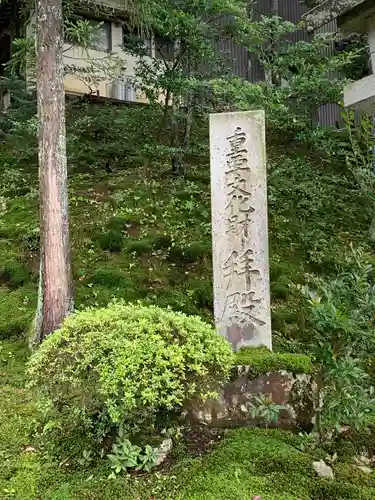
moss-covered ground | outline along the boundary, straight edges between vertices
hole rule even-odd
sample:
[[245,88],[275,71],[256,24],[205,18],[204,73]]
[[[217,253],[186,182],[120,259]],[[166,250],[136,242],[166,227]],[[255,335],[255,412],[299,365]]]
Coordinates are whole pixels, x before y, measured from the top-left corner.
[[[202,458],[190,458],[182,447],[176,448],[174,464],[168,472],[110,480],[105,462],[83,468],[68,460],[60,463],[45,456],[29,433],[36,415],[32,395],[25,390],[24,363],[28,353],[24,346],[36,304],[39,245],[37,171],[35,145],[33,140],[0,144],[0,500],[120,500],[129,498],[150,499],[250,499],[258,494],[263,500],[322,499],[374,499],[373,478],[353,469],[348,456],[338,467],[337,482],[318,480],[311,472],[312,457],[299,450],[299,438],[284,432],[248,429],[231,431]],[[139,300],[201,316],[212,322],[212,282],[209,169],[206,159],[189,166],[185,177],[170,176],[167,165],[157,163],[147,169],[127,157],[117,136],[104,118],[107,112],[105,107],[86,129],[68,137],[71,227],[76,307],[104,305],[116,297],[131,301]],[[353,242],[369,248],[366,240],[372,214],[367,209],[368,201],[340,162],[323,159],[295,149],[268,148],[268,183],[273,339],[276,351],[301,353],[311,340],[304,302],[298,287],[307,282],[312,273],[327,274],[334,272]],[[270,367],[298,371],[312,369],[309,361],[305,356],[293,357],[279,355],[253,360],[254,370],[263,371]],[[108,173],[102,165],[111,147],[119,157],[112,172]],[[102,143],[96,137],[102,119],[101,131]],[[241,363],[248,355],[242,353]]]
[[[211,322],[213,301],[212,282],[209,166],[190,167],[184,179],[168,175],[166,166],[161,165],[147,171],[142,167],[125,165],[109,175],[100,169],[82,173],[72,170],[70,177],[70,201],[73,266],[77,307],[106,305],[113,297],[120,297],[129,301],[140,300],[198,315]],[[334,271],[353,243],[359,242],[365,246],[371,218],[364,199],[350,176],[334,165],[320,164],[316,160],[295,152],[287,154],[277,152],[270,156],[268,177],[269,189],[270,267],[274,345],[280,350],[298,352],[309,339],[304,302],[298,287],[307,282],[312,273],[327,274]],[[38,266],[38,212],[37,167],[32,161],[24,166],[11,157],[4,146],[0,146],[0,195],[2,200],[0,222],[0,338],[23,334],[28,328],[35,309]]]
[[105,460],[82,467],[69,458],[62,462],[51,460],[39,449],[36,438],[30,438],[35,412],[32,395],[24,389],[24,366],[28,351],[23,345],[15,342],[2,341],[0,355],[1,397],[0,420],[0,499],[5,500],[76,500],[179,499],[240,499],[247,500],[259,495],[264,500],[322,500],[335,499],[370,500],[375,497],[375,478],[356,469],[349,458],[335,466],[337,482],[317,478],[312,471],[313,456],[301,451],[302,437],[278,430],[241,429],[224,432],[221,440],[200,457],[190,457],[187,448],[181,445],[176,446],[172,462],[167,469],[151,474],[108,479],[110,471]]

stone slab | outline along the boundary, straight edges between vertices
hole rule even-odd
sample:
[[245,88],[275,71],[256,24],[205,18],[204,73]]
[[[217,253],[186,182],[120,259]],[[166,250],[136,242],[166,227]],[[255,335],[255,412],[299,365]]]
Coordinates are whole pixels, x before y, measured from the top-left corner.
[[335,19],[341,15],[349,13],[352,9],[365,8],[365,6],[372,4],[372,0],[323,0],[316,6],[303,15],[303,19],[307,25],[308,29],[310,27],[315,29]]
[[242,346],[265,346],[271,350],[271,329],[269,277],[267,201],[265,134],[265,116],[263,111],[249,111],[247,112],[214,114],[210,115],[211,183],[214,295],[215,322],[219,332],[229,340],[235,350],[239,350]]
[[314,424],[318,400],[317,395],[317,386],[312,376],[307,374],[295,374],[285,371],[279,371],[266,373],[254,378],[250,375],[248,366],[238,366],[233,369],[232,379],[223,389],[219,390],[219,397],[203,403],[191,400],[182,413],[182,418],[190,424],[203,425],[215,428],[226,427],[232,427],[261,426],[265,424],[264,420],[252,417],[252,407],[257,405],[255,398],[261,395],[269,395],[274,403],[285,406],[280,412],[277,422],[272,424],[273,427],[289,428],[299,428],[310,432]]
[[357,109],[371,114],[375,114],[375,73],[369,76],[348,85],[344,88],[344,103],[345,107]]

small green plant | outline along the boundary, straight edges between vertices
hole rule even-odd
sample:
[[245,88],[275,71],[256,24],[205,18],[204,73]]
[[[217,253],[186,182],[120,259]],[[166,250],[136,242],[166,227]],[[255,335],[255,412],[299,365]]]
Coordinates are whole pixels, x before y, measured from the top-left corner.
[[89,465],[89,464],[93,462],[92,450],[83,450],[82,456],[78,461],[79,464],[84,467]]
[[11,289],[17,289],[30,279],[30,273],[26,266],[19,262],[12,262],[4,267],[0,267],[0,283],[4,283]]
[[39,250],[40,242],[40,230],[39,228],[35,228],[29,231],[23,236],[22,241],[25,248],[26,249],[31,252],[35,252]]
[[110,462],[110,466],[113,471],[109,477],[113,478],[122,472],[126,472],[130,469],[139,470],[143,470],[147,472],[151,471],[155,466],[157,462],[157,449],[147,445],[143,448],[137,445],[132,444],[129,439],[125,438],[124,432],[120,429],[115,442],[112,447],[112,453],[108,454],[107,456]]
[[281,405],[274,402],[271,394],[260,394],[254,397],[255,403],[251,403],[252,409],[252,419],[260,419],[265,422],[266,429],[272,424],[277,424],[279,416],[281,410],[287,409],[286,405]]

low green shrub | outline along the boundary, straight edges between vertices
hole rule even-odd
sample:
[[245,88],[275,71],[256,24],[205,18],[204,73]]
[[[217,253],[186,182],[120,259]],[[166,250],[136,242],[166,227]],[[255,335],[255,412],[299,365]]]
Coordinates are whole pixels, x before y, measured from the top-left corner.
[[288,371],[294,373],[312,373],[313,369],[313,365],[311,360],[307,355],[301,354],[278,353],[272,352],[265,348],[243,348],[240,352],[236,354],[236,363],[240,365],[248,365],[250,368],[250,373],[254,376],[258,376],[267,373],[282,370]]
[[213,293],[213,284],[211,279],[207,280],[201,279],[195,279],[191,280],[192,292],[191,296],[195,304],[199,307],[213,309],[214,300]]
[[91,279],[92,283],[104,286],[109,288],[120,287],[131,287],[132,283],[130,279],[123,274],[119,269],[111,267],[104,267],[95,270],[93,274]]
[[291,283],[289,278],[285,276],[282,276],[277,278],[276,282],[271,282],[271,294],[273,299],[281,299],[286,300],[289,298],[290,294],[290,285]]
[[89,435],[91,431],[102,437],[116,426],[139,424],[144,419],[152,419],[160,410],[175,410],[182,406],[190,396],[204,398],[212,395],[212,387],[228,377],[233,361],[233,355],[229,344],[198,317],[191,317],[153,306],[127,305],[121,301],[100,309],[90,309],[70,315],[61,328],[48,337],[30,359],[28,370],[31,387],[37,387],[49,416],[52,409],[54,425],[59,422],[60,429],[70,430],[81,428]]
[[169,253],[169,257],[171,261],[182,264],[189,264],[197,262],[204,257],[211,257],[211,242],[202,242],[200,243],[195,243],[188,246],[176,245],[171,247]]
[[309,349],[316,363],[320,382],[319,386],[324,395],[320,416],[316,424],[317,430],[322,437],[327,432],[335,432],[340,425],[350,425],[358,430],[365,429],[375,409],[375,393],[373,384],[371,367],[375,352],[374,334],[375,278],[374,258],[366,248],[353,248],[338,265],[336,275],[316,277],[310,280],[309,285],[301,288],[308,310],[307,320],[311,338]]
[[126,247],[127,252],[132,253],[139,255],[147,254],[152,252],[152,244],[148,239],[144,238],[145,239],[133,240],[128,240]]
[[0,268],[0,283],[4,283],[8,288],[13,289],[17,289],[25,283],[30,280],[30,273],[27,267],[23,264],[19,262],[12,262]]
[[158,306],[164,308],[170,308],[175,311],[179,311],[185,314],[190,315],[199,315],[202,313],[192,299],[184,290],[166,288],[160,290],[157,294],[155,298],[153,298]]
[[23,246],[28,250],[32,252],[34,251],[38,251],[39,250],[40,242],[40,228],[36,228],[29,231],[25,234],[24,234],[22,238]]
[[124,238],[120,231],[114,230],[109,230],[109,231],[101,233],[97,238],[100,248],[103,250],[109,251],[113,253],[120,253],[124,245]]
[[165,249],[169,248],[172,244],[172,240],[171,236],[167,235],[159,235],[157,236],[156,236],[153,242],[153,248],[156,250]]
[[131,221],[122,217],[116,216],[114,216],[109,219],[107,226],[108,229],[120,232],[124,231],[127,229],[127,225],[131,223]]

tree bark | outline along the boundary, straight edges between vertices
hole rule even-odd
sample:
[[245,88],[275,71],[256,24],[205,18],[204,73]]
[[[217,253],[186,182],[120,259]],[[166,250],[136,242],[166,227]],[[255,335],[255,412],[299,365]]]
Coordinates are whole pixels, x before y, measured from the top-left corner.
[[45,337],[61,326],[64,319],[73,310],[73,297],[69,237],[66,143],[65,120],[65,102],[63,52],[63,17],[62,0],[36,0],[37,25],[36,40],[37,62],[36,68],[39,133],[39,165],[41,246],[40,253],[40,278],[34,340],[34,344],[39,345]]

